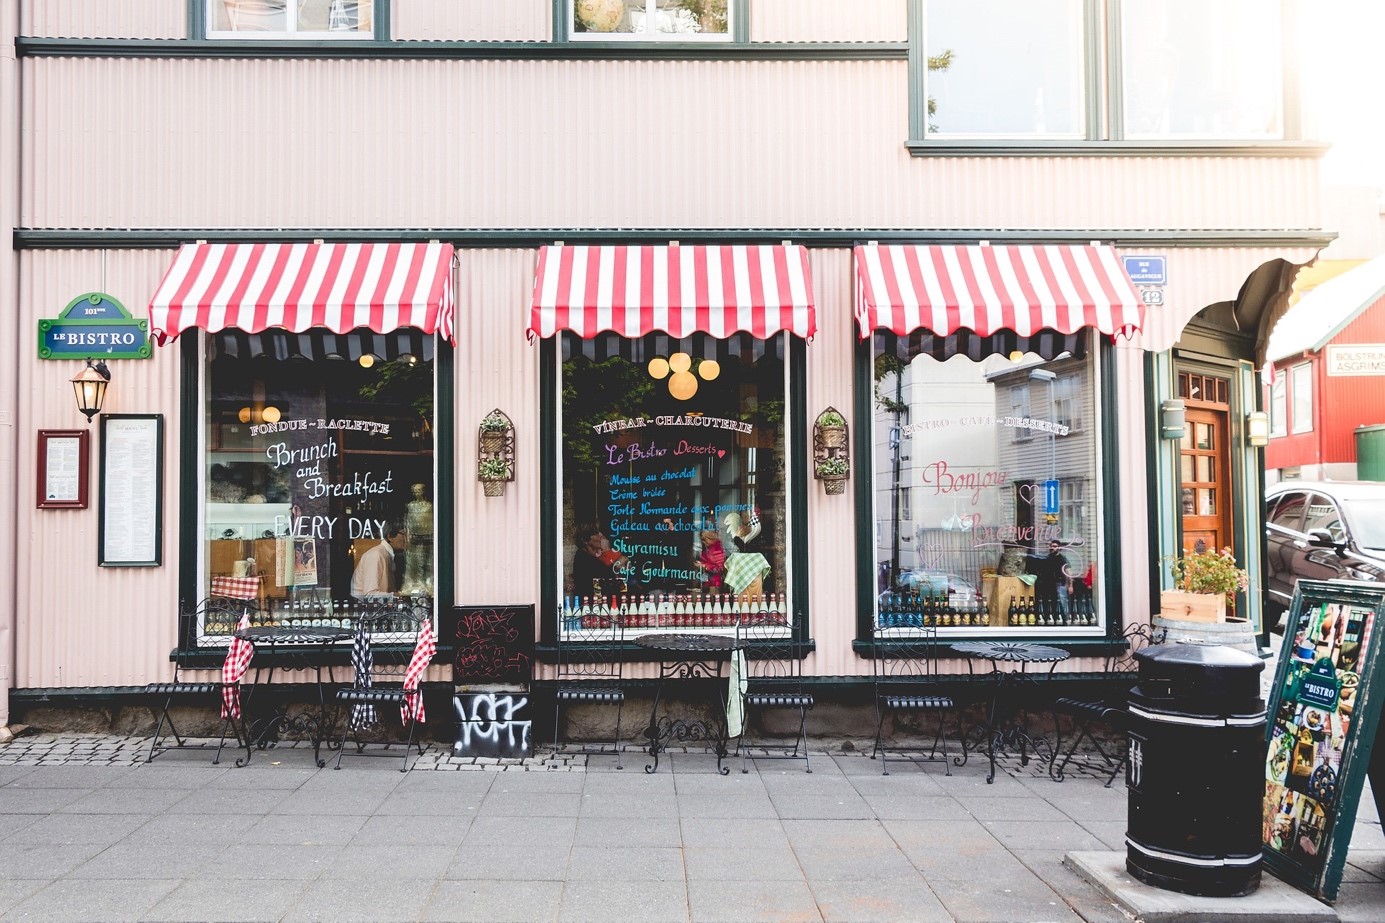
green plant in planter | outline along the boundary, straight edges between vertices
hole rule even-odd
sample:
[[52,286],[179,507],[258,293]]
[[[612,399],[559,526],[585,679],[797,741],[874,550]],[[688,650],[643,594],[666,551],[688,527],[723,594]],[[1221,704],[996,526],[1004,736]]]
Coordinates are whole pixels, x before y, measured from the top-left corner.
[[820,477],[829,478],[845,477],[849,471],[849,463],[845,458],[837,457],[832,457],[819,460],[815,467],[816,474]]
[[492,412],[482,419],[480,425],[480,429],[485,432],[498,433],[502,433],[508,431],[510,427],[510,423],[504,416],[497,412]]
[[1193,551],[1170,559],[1170,569],[1176,588],[1185,592],[1224,595],[1229,605],[1234,606],[1236,593],[1247,590],[1249,584],[1247,570],[1237,567],[1232,549],[1227,547],[1220,550]]
[[483,459],[478,463],[478,477],[484,481],[500,481],[509,479],[511,471],[510,462],[504,458],[492,457]]
[[836,426],[838,427],[847,425],[842,415],[834,410],[827,410],[820,415],[817,422],[821,426]]

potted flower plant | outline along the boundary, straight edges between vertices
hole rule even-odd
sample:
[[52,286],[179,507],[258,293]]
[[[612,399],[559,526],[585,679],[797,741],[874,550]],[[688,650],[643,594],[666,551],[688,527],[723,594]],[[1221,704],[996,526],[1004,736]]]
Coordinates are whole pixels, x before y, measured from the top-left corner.
[[507,459],[499,457],[491,457],[480,460],[478,464],[478,479],[483,482],[486,496],[503,496],[505,483],[511,479],[512,468],[510,463]]
[[1193,550],[1170,559],[1170,570],[1176,589],[1162,592],[1161,607],[1164,614],[1196,621],[1225,621],[1228,606],[1234,611],[1236,594],[1249,588],[1248,571],[1237,566],[1232,549],[1227,547],[1220,550]]
[[823,481],[826,494],[840,494],[844,492],[845,481],[849,473],[849,463],[846,458],[838,456],[833,456],[820,459],[815,464],[815,474],[817,478]]
[[819,415],[816,421],[818,431],[823,447],[830,449],[836,449],[843,448],[846,443],[846,422],[842,415],[833,408],[829,407]]
[[491,454],[499,453],[503,449],[506,436],[511,428],[511,424],[508,418],[497,409],[492,411],[483,418],[479,426],[482,451]]

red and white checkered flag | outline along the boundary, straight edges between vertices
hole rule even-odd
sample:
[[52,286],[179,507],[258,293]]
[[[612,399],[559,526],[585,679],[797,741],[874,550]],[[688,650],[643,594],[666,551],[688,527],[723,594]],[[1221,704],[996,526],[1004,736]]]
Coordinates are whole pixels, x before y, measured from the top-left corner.
[[411,719],[421,723],[425,722],[425,712],[423,700],[419,687],[423,675],[436,651],[437,645],[433,630],[431,618],[424,618],[421,624],[416,645],[404,678],[403,685],[405,697],[401,705],[401,720],[406,723]]
[[[221,715],[222,719],[238,719],[241,715],[240,690],[240,680],[246,672],[254,654],[254,646],[250,640],[233,635],[222,670],[222,704]],[[242,616],[236,630],[238,632],[249,627],[249,614]]]

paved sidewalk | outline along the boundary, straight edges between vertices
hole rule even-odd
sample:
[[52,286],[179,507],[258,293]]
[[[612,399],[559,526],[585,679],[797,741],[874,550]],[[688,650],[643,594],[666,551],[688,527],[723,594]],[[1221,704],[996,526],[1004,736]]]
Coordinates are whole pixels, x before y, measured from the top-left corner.
[[[797,762],[761,761],[747,774],[716,775],[712,758],[700,752],[672,752],[650,776],[643,753],[628,751],[621,773],[607,757],[562,762],[457,760],[435,748],[405,775],[393,759],[349,759],[341,772],[313,768],[309,749],[258,752],[249,767],[214,766],[201,754],[175,752],[143,765],[140,739],[29,734],[0,747],[0,920],[327,921],[706,921],[1081,921],[1129,923],[1129,918],[1062,862],[1069,851],[1122,850],[1127,796],[1119,780],[1110,790],[1091,777],[1053,783],[1035,766],[1007,765],[992,787],[985,784],[985,762],[974,758],[947,778],[939,765],[900,765],[884,778],[879,763],[859,754],[814,753],[811,775]],[[1385,920],[1385,839],[1368,798],[1354,836],[1337,915],[1352,922]]]

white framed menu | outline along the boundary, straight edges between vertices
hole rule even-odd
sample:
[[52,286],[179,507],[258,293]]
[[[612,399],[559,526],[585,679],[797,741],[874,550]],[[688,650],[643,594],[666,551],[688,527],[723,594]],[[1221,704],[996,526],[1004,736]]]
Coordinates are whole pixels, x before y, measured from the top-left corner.
[[101,418],[99,531],[98,565],[103,566],[160,566],[162,548],[163,416],[159,414],[103,414]]

